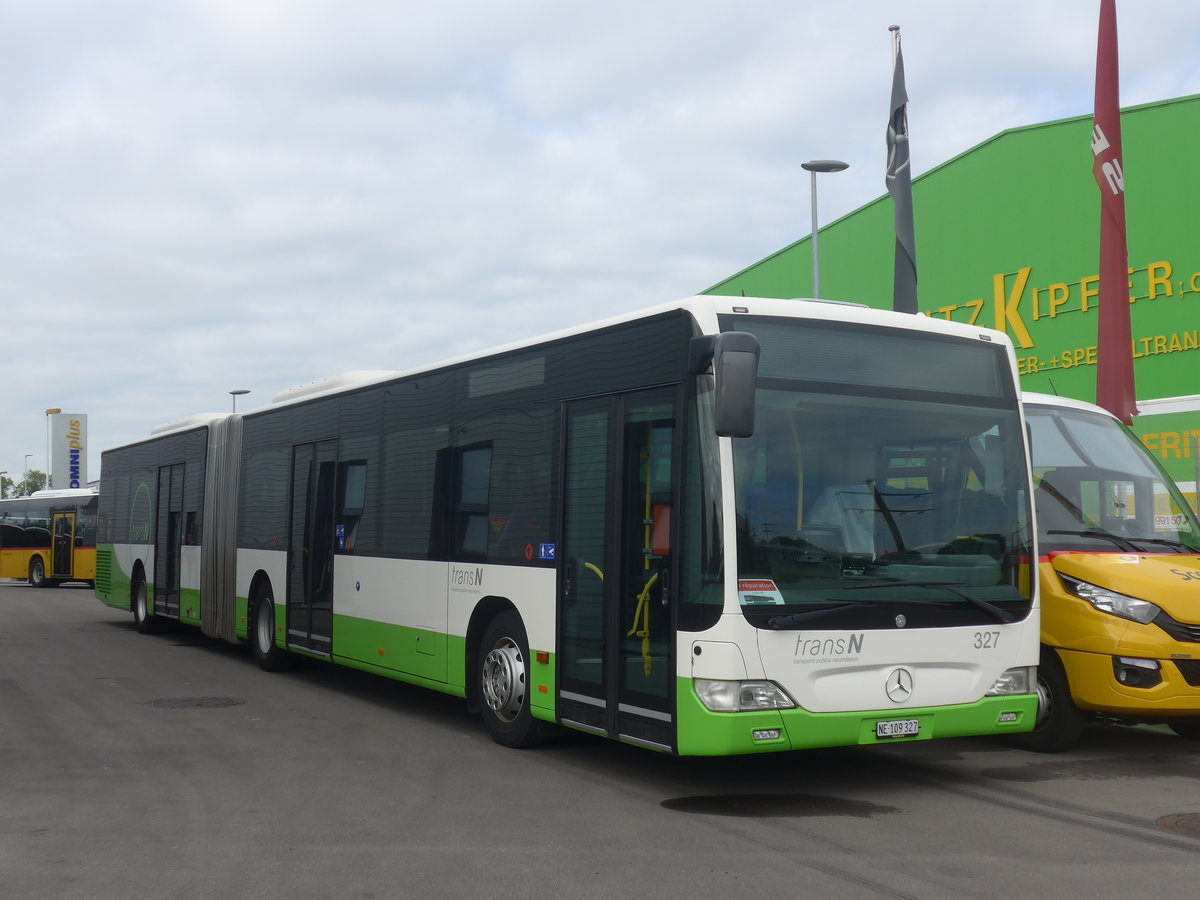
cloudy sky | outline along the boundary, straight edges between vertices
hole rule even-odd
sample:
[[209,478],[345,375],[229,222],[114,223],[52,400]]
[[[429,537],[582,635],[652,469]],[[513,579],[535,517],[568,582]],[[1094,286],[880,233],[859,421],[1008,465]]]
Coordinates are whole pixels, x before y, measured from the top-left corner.
[[[902,26],[915,174],[919,174],[1004,129],[1091,112],[1098,0],[891,0],[741,0],[414,2],[407,0],[0,0],[0,300],[4,381],[0,389],[0,470],[45,469],[46,407],[89,414],[91,477],[102,449],[142,437],[154,426],[198,412],[229,410],[231,388],[249,389],[238,410],[256,409],[284,388],[348,370],[408,368],[692,294],[809,233],[808,158],[843,158],[851,169],[821,180],[822,224],[882,195],[891,61],[889,24]],[[1118,0],[1123,106],[1200,93],[1200,5],[1193,0]]]

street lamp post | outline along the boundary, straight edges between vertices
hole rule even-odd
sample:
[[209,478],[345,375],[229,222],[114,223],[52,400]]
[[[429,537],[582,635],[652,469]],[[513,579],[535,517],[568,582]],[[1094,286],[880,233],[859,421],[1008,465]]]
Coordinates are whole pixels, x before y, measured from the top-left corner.
[[237,397],[250,393],[250,390],[246,389],[235,389],[228,391],[232,398],[232,412],[236,414],[236,407]]
[[28,461],[34,454],[30,453],[24,455],[23,491],[25,496],[29,496],[30,495],[28,480]]
[[811,178],[811,230],[813,299],[820,298],[819,275],[817,183],[816,177],[818,173],[830,173],[843,171],[848,168],[848,163],[837,160],[812,160],[801,164],[802,168],[810,172]]

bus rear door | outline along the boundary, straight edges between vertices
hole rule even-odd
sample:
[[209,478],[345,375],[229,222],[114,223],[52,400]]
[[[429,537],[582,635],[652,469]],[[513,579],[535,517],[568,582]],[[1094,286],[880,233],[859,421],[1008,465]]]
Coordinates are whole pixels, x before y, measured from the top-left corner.
[[293,446],[288,561],[287,611],[287,644],[325,655],[332,653],[334,533],[334,514],[337,443],[334,439]]
[[158,471],[157,508],[155,539],[153,608],[156,615],[178,619],[180,614],[180,583],[181,557],[180,546],[183,539],[182,516],[183,507],[184,463],[177,463],[160,467]]

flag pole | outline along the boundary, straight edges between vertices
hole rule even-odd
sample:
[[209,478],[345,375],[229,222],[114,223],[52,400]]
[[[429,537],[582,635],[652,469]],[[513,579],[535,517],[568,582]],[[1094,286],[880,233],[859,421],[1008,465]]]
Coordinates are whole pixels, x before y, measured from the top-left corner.
[[899,26],[893,25],[888,28],[892,34],[893,54],[893,79],[887,136],[887,166],[885,182],[893,201],[895,242],[895,258],[893,288],[893,310],[918,314],[915,242],[907,105],[908,99],[905,86],[903,59],[900,44]]

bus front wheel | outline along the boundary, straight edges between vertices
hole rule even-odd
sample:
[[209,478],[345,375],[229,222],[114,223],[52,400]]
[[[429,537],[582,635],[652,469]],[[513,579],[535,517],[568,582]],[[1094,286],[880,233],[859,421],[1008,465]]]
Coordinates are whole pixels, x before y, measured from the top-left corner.
[[509,610],[494,617],[485,629],[479,651],[476,676],[484,724],[493,739],[504,746],[519,748],[532,746],[539,742],[539,729],[530,712],[529,689],[528,641],[521,619],[515,611]]
[[28,583],[35,588],[43,588],[48,587],[52,584],[46,577],[44,562],[40,556],[34,556],[31,558],[28,575]]
[[1042,646],[1037,677],[1038,710],[1035,728],[1029,733],[1017,736],[1016,741],[1022,748],[1036,752],[1051,753],[1061,752],[1073,746],[1081,736],[1086,720],[1086,714],[1075,705],[1071,693],[1068,678],[1056,651],[1049,647]]
[[280,671],[288,667],[290,656],[287,651],[277,646],[275,642],[275,617],[273,593],[269,584],[259,590],[254,607],[251,634],[251,641],[255,658],[260,668],[271,672]]

